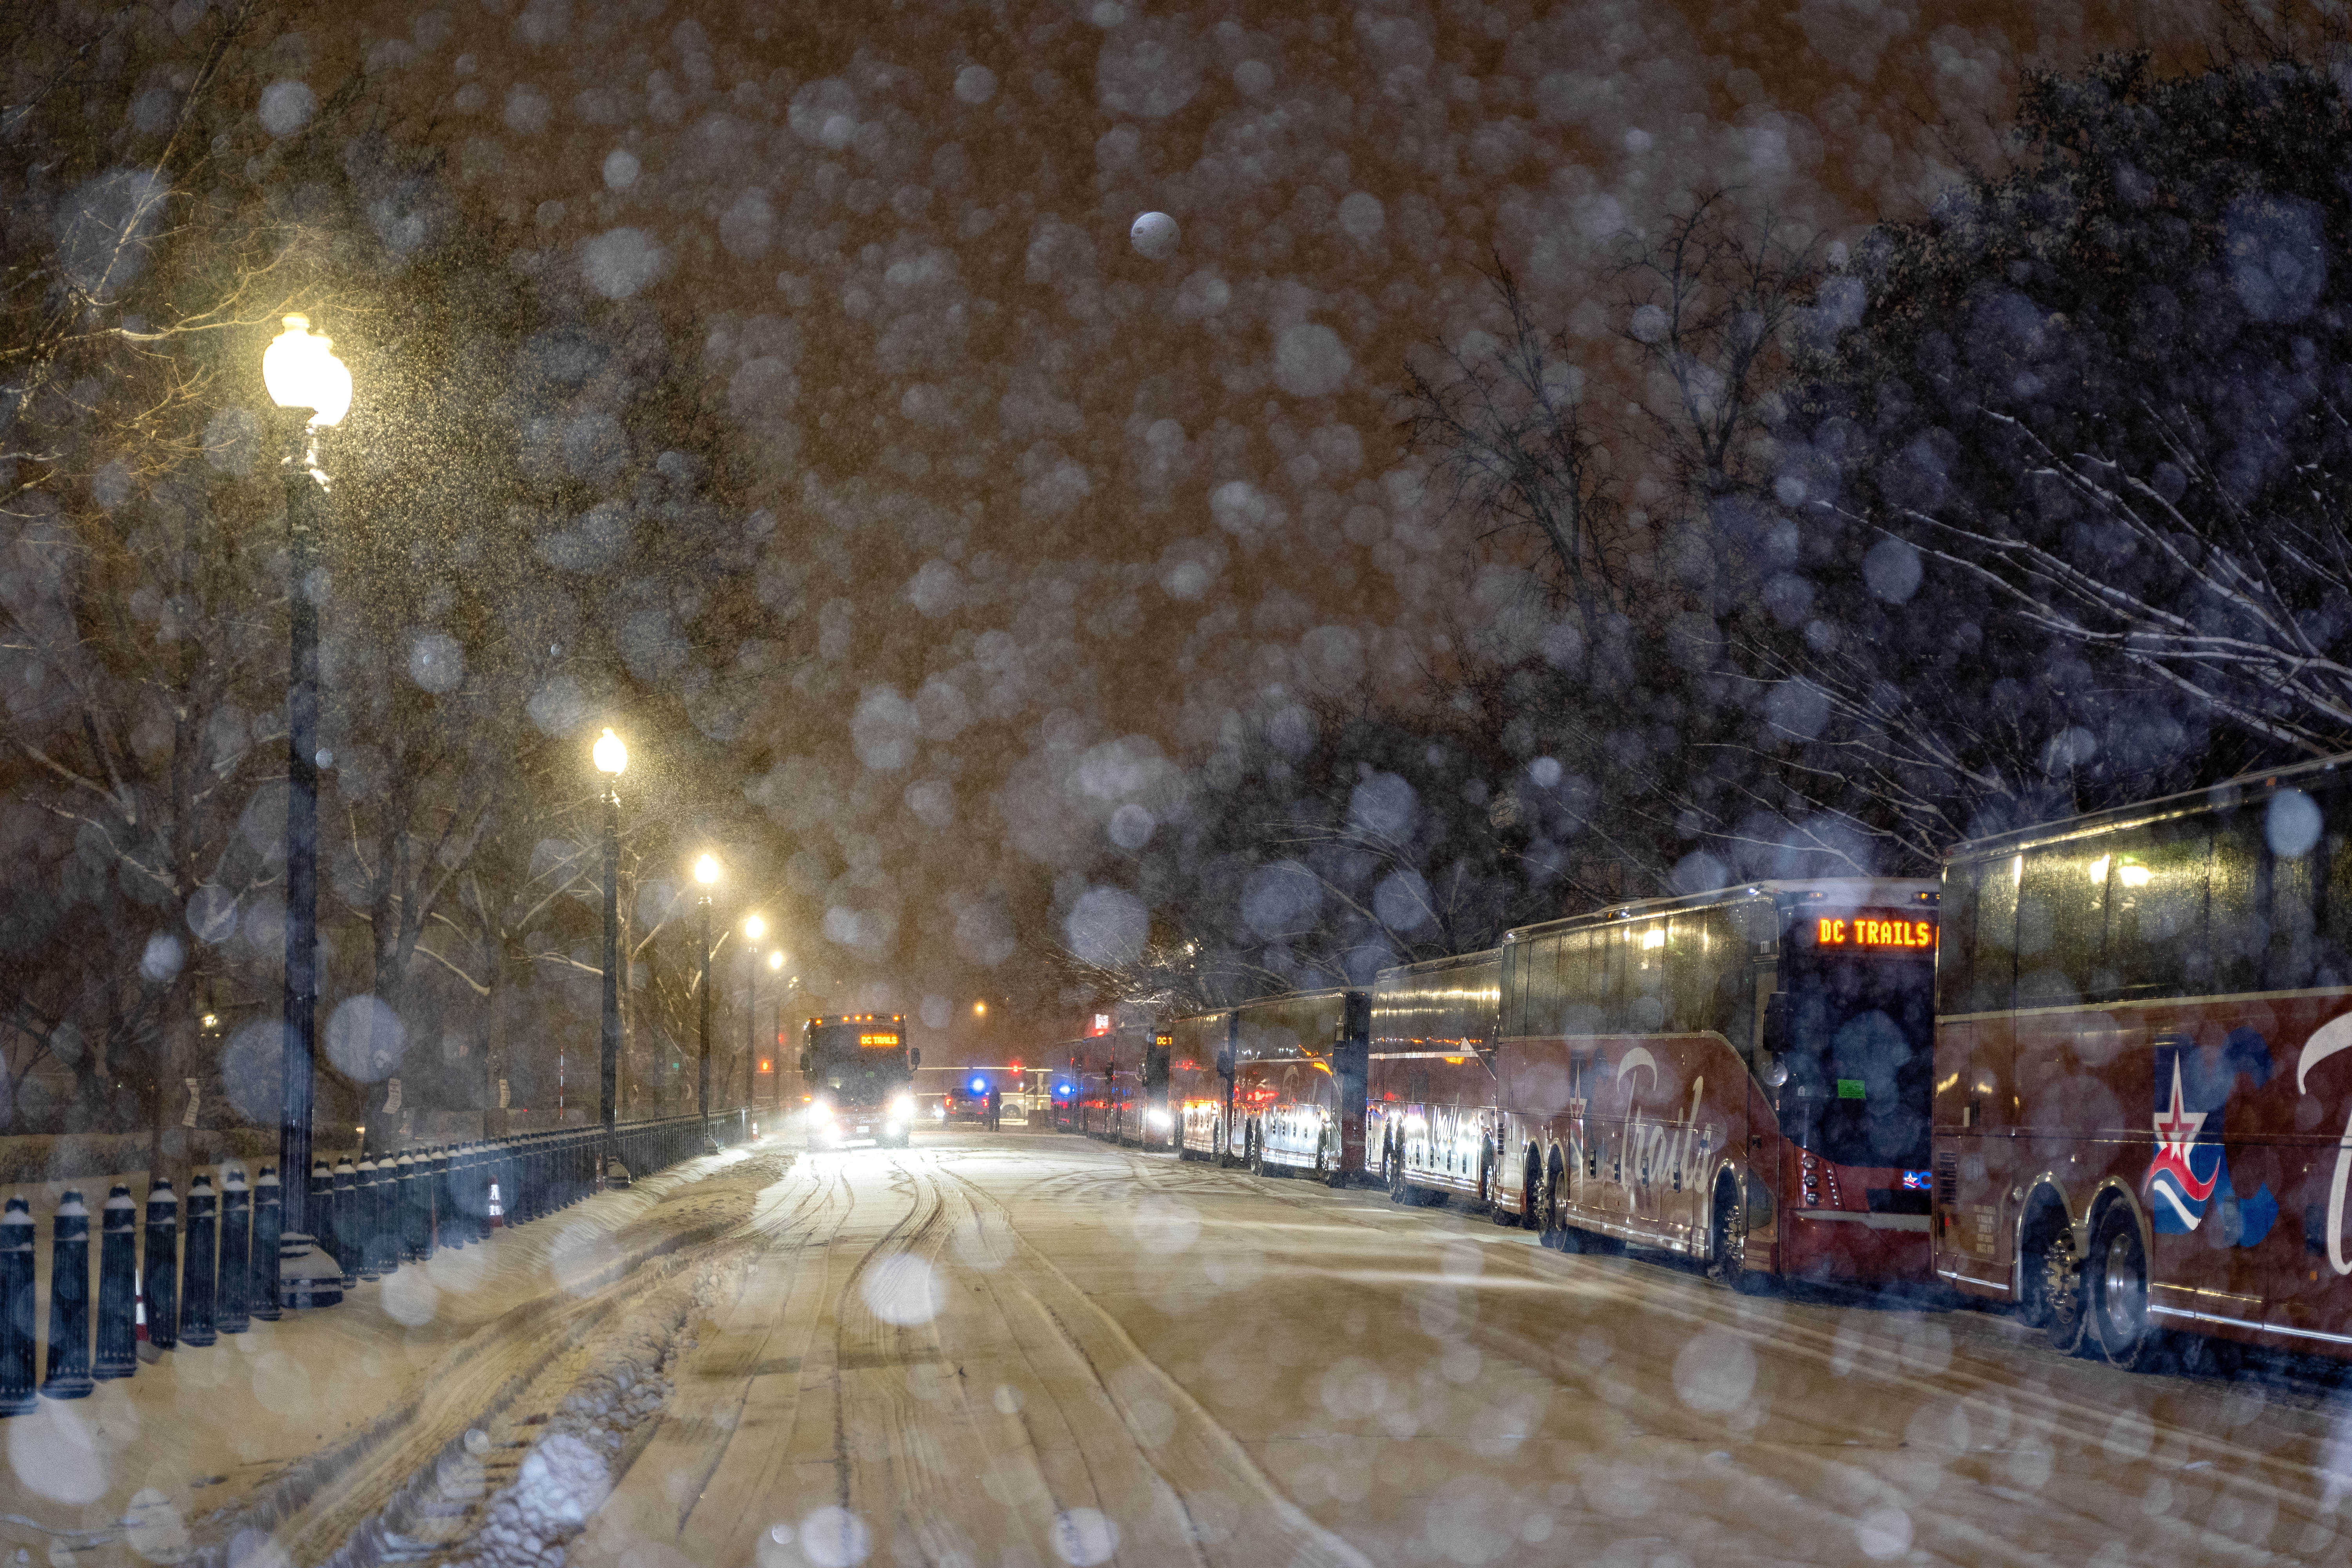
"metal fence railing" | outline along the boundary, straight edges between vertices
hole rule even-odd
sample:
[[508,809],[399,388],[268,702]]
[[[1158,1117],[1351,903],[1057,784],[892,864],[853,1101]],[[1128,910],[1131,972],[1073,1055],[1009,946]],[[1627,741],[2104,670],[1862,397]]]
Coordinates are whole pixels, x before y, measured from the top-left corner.
[[[380,1159],[314,1161],[306,1194],[314,1238],[286,1240],[280,1180],[268,1164],[250,1184],[237,1163],[194,1174],[184,1204],[167,1178],[151,1179],[142,1222],[127,1184],[117,1183],[101,1206],[94,1279],[89,1209],[79,1189],[65,1190],[52,1217],[46,1336],[38,1340],[37,1229],[26,1198],[12,1194],[0,1214],[0,1416],[32,1411],[39,1395],[63,1400],[89,1394],[97,1381],[134,1375],[142,1339],[157,1350],[205,1345],[302,1307],[325,1306],[444,1247],[486,1243],[496,1229],[527,1223],[576,1203],[599,1188],[604,1131],[593,1126],[398,1152]],[[704,1152],[707,1137],[726,1147],[750,1136],[750,1110],[616,1124],[615,1158],[632,1174],[652,1173]]]

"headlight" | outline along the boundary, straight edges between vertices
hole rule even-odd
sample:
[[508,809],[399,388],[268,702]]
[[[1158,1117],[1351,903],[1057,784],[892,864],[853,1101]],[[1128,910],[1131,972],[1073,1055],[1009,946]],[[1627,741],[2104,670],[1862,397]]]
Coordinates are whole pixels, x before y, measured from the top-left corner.
[[820,1121],[830,1120],[833,1114],[833,1109],[829,1102],[823,1099],[817,1099],[812,1102],[809,1109],[811,1116]]
[[933,1106],[933,1115],[936,1120],[944,1120],[947,1113],[945,1103]]
[[1148,1111],[1146,1115],[1147,1125],[1163,1129],[1171,1125],[1172,1120],[1169,1112],[1163,1110],[1154,1109]]
[[893,1118],[901,1121],[911,1119],[915,1110],[915,1101],[911,1095],[901,1094],[891,1102],[890,1112]]

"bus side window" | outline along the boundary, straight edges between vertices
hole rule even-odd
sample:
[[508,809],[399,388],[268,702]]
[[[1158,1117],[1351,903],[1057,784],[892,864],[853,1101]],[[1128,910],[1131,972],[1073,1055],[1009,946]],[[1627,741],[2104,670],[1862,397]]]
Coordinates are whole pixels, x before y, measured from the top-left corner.
[[2270,940],[2270,913],[2263,900],[2263,875],[2268,862],[2261,812],[2243,807],[2208,820],[2211,832],[2210,867],[2203,924],[2197,935],[2183,940],[2180,985],[2184,993],[2238,994],[2260,989]]
[[[2208,942],[2207,904],[2211,852],[2208,823],[2200,816],[2103,838],[2092,868],[2105,870],[2107,916],[2105,951],[2089,971],[2085,994],[2099,998],[2151,998],[2206,991],[2211,965]],[[2243,866],[2244,882],[2251,888],[2253,866]]]
[[[2263,858],[2268,867],[2268,949],[2264,962],[2263,987],[2278,991],[2311,987],[2319,956],[2317,921],[2324,861],[2324,841],[2294,855],[2265,854]],[[2266,837],[2267,807],[2261,816],[2242,808],[2248,830]],[[2331,790],[2319,797],[2322,812],[2340,812],[2344,797]]]
[[1969,999],[1972,990],[1971,959],[1977,882],[1981,867],[1975,863],[1956,862],[1946,867],[1939,912],[1936,967],[1937,1011],[1940,1014],[1959,1014],[1972,1010]]
[[[2352,821],[2346,820],[2347,814],[2339,810],[2331,821],[2324,806],[2323,818],[2325,825],[2315,854],[2323,861],[2325,880],[2320,887],[2319,939],[2311,984],[2316,986],[2341,985],[2352,981]],[[2322,873],[2315,867],[2315,879]]]
[[1667,1029],[1678,1033],[1721,1031],[1725,1021],[1721,983],[1724,969],[1738,958],[1737,945],[1720,910],[1699,910],[1671,917],[1667,947]]
[[2016,944],[2018,969],[2016,1005],[2021,1008],[2067,1005],[2078,1003],[2099,959],[2104,931],[2104,906],[2110,863],[2104,855],[2093,856],[2083,844],[2062,844],[2027,852],[2019,892]]
[[2004,1011],[2013,1006],[2016,962],[2016,912],[2023,857],[2014,856],[1984,863],[1979,869],[1969,972],[1970,989],[1962,1011],[1972,1013]]

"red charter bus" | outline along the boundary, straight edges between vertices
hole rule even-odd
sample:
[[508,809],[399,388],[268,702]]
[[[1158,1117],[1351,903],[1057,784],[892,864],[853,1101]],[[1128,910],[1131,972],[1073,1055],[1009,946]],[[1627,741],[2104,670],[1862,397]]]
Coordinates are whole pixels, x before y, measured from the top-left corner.
[[1369,995],[1361,990],[1334,989],[1286,994],[1246,1003],[1226,1011],[1178,1020],[1171,1026],[1171,1096],[1181,1107],[1181,1153],[1230,1164],[1242,1162],[1259,1173],[1303,1170],[1339,1185],[1364,1170],[1364,1118]]
[[1500,1037],[1492,1053],[1500,1126],[1491,1151],[1496,1215],[1538,1226],[1562,1246],[1631,1244],[1704,1258],[1716,1277],[1741,1285],[1762,1274],[1873,1285],[1928,1279],[1934,961],[1939,889],[1926,880],[1822,879],[1766,882],[1690,897],[1646,901],[1507,933],[1501,955]]
[[1501,951],[1492,950],[1390,969],[1377,976],[1370,998],[1370,1099],[1366,1112],[1368,1159],[1396,1202],[1440,1202],[1450,1193],[1479,1202],[1490,1201],[1496,1174],[1495,1141],[1499,1123],[1492,1056],[1499,1025]]
[[2338,1356],[2352,1354],[2352,1249],[2347,1247],[2347,1194],[2352,1163],[2352,756],[2340,758],[1961,846],[1948,857],[1944,945],[1938,962],[1934,1132],[1936,1273],[1962,1292],[2016,1303],[2058,1343],[2130,1366],[2144,1360],[2158,1329]]

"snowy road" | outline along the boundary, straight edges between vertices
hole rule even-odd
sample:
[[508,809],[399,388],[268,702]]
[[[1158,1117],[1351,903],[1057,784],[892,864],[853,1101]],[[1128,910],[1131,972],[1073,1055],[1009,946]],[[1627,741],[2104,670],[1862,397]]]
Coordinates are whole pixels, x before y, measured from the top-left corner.
[[2003,1315],[1730,1295],[1680,1266],[1558,1254],[1475,1215],[1114,1150],[1068,1136],[947,1134],[908,1152],[859,1151],[784,1159],[774,1148],[695,1162],[362,1290],[346,1309],[293,1318],[5,1425],[0,1555],[56,1564],[436,1563],[617,1568],[1055,1564],[1930,1563],[2168,1563],[2343,1561],[2349,1537],[2329,1469],[2352,1470],[2352,1431],[2327,1388],[2288,1377],[2133,1376],[2056,1355]]
[[2341,1558],[2345,1540],[2324,1466],[2336,1412],[2315,1384],[2126,1374],[2055,1356],[2004,1316],[1734,1297],[1682,1268],[1633,1259],[1558,1256],[1478,1217],[1110,1150],[1073,1138],[949,1136],[906,1153],[867,1150],[809,1157],[791,1175],[764,1253],[677,1373],[676,1395],[568,1560],[609,1565],[1096,1563],[1182,1563],[1871,1562],[2166,1563]]

